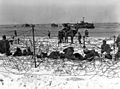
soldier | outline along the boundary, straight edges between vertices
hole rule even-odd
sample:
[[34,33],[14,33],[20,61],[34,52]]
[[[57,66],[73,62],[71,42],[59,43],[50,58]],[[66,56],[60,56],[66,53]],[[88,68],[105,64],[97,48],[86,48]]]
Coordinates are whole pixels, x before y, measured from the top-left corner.
[[93,61],[95,57],[99,57],[99,56],[98,52],[95,51],[95,49],[89,50],[86,48],[83,50],[85,55],[84,58],[84,60],[91,61]]
[[120,34],[119,34],[116,40],[116,42],[115,42],[118,48],[118,50],[116,54],[115,53],[115,58],[117,61],[120,57]]
[[103,40],[103,44],[101,46],[101,53],[104,54],[102,53],[106,52],[105,58],[112,59],[112,57],[110,53],[112,50],[109,44],[108,43],[107,45],[105,40]]
[[117,38],[115,44],[116,42],[117,48],[119,46],[120,38],[120,33]]
[[50,40],[51,34],[49,30],[48,29],[48,36]]
[[89,37],[89,33],[87,29],[85,31],[85,37]]
[[15,53],[14,52],[13,56],[22,56],[22,50],[18,47],[17,46]]
[[15,29],[14,34],[16,38],[17,36],[17,31]]
[[10,45],[8,40],[6,40],[6,35],[4,35],[3,34],[2,39],[0,42],[0,53],[4,53],[8,56],[11,55],[10,50]]
[[81,43],[81,39],[82,37],[80,32],[78,32],[78,39],[80,45]]
[[63,31],[61,29],[58,33],[58,37],[59,41],[58,43],[62,43],[63,41]]

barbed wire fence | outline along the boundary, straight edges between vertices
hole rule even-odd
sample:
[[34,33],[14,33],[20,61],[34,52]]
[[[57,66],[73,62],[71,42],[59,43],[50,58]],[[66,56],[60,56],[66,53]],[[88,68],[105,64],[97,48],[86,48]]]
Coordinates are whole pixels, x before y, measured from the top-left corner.
[[[89,75],[94,76],[98,75],[101,76],[105,76],[109,78],[120,77],[119,72],[120,71],[116,71],[120,68],[119,63],[120,62],[112,62],[108,60],[103,60],[104,59],[106,58],[101,58],[102,60],[102,63],[95,64],[97,63],[95,62],[81,62],[81,61],[77,63],[70,64],[66,62],[64,62],[60,59],[56,60],[45,58],[45,59],[36,59],[42,61],[42,62],[40,63],[38,67],[41,65],[44,65],[45,68],[44,69],[49,71],[53,69],[54,69],[54,70],[53,74],[61,76],[65,76],[63,75],[66,74],[73,76],[82,76]],[[34,61],[32,56],[27,56],[29,57],[4,57],[0,58],[3,60],[3,66],[7,71],[12,73],[15,74],[25,74],[29,72],[32,67],[33,69],[34,63]],[[31,40],[31,37],[27,37],[28,36],[30,35],[32,31],[31,28],[29,30],[25,31],[19,33],[18,36],[22,38],[23,39],[25,39],[21,41],[21,43],[26,45],[26,48],[29,44],[32,48],[33,46],[33,40]],[[46,38],[42,40],[39,41],[39,37],[38,40],[35,41],[35,48],[40,49],[43,47],[48,47],[47,50],[47,52],[51,50],[49,48],[53,46],[54,45],[49,43],[48,38]],[[46,42],[47,42],[47,46],[44,46],[43,41]],[[89,42],[86,42],[90,45],[98,47],[97,46],[97,45],[90,44]],[[41,30],[39,30],[39,29],[35,29],[35,33]],[[56,47],[55,50],[59,50],[58,49],[56,44],[54,47]],[[8,31],[8,33],[13,33],[13,31]],[[91,72],[96,72],[93,74],[88,74]],[[30,39],[25,42],[26,37],[26,39]],[[82,75],[81,72],[84,71],[84,72]],[[45,34],[47,33],[43,33],[41,34]],[[40,45],[39,46],[36,46],[36,45]],[[112,38],[111,36],[110,39]],[[47,39],[46,41],[44,40]],[[45,60],[43,61],[41,60]],[[7,35],[7,32],[6,33]],[[40,44],[39,43],[40,41]]]

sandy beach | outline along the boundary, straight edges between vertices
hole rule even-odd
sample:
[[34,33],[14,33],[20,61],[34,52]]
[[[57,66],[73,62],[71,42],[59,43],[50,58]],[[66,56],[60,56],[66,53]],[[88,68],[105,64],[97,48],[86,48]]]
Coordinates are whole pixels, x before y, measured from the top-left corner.
[[[120,72],[119,68],[120,62],[114,62],[114,61],[103,58],[102,62],[100,61],[93,62],[79,61],[74,61],[66,59],[64,61],[60,59],[49,59],[47,58],[43,59],[37,58],[37,62],[38,66],[39,67],[35,68],[33,60],[31,56],[24,57],[24,56],[19,57],[15,57],[11,56],[7,57],[3,55],[1,55],[0,60],[0,85],[1,89],[74,89],[72,88],[79,89],[93,89],[97,88],[98,89],[118,89],[120,86]],[[37,43],[36,49],[38,49],[39,45],[43,43],[43,46],[41,46],[41,50],[46,51],[47,47],[49,47],[49,53],[53,51],[57,50],[62,52],[64,48],[69,47],[74,47],[75,53],[79,53],[83,55],[83,50],[82,45],[79,44],[76,38],[74,40],[74,44],[67,43],[63,43],[58,45],[58,41],[56,37],[52,37],[51,39],[48,39],[48,37],[36,37],[36,45]],[[93,38],[95,37],[90,37],[86,39],[86,44],[87,48],[91,49],[94,47],[96,51],[100,52],[99,46],[100,47],[101,46],[103,38],[104,39],[106,39],[108,44],[112,46],[114,42],[113,38],[105,37],[99,37]],[[17,46],[25,48],[24,47],[24,42],[19,45],[14,46],[16,45],[11,46],[11,50],[13,50]],[[28,38],[30,39],[30,37],[24,39],[24,41],[29,43],[29,42]],[[114,55],[114,52],[111,53]]]

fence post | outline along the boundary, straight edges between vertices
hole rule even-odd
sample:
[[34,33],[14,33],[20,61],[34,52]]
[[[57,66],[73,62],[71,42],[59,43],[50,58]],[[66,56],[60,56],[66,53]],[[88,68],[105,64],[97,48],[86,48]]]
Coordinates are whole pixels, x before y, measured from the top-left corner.
[[85,36],[83,36],[83,48],[86,48],[85,43]]
[[114,40],[113,48],[114,52],[114,57],[113,55],[114,59],[113,57],[112,61],[116,60],[115,57],[115,49],[116,51],[115,44],[116,36],[115,35],[113,36]]
[[35,40],[34,29],[35,25],[32,25],[32,29],[33,41],[33,57],[35,65],[35,69],[37,67],[36,63],[35,52]]

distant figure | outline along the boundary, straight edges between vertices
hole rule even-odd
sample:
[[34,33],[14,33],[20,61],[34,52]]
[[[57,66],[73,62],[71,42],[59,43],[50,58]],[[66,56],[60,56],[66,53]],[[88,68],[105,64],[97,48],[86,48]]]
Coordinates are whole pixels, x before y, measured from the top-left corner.
[[14,34],[16,38],[17,36],[17,31],[15,29]]
[[81,43],[81,39],[82,37],[80,32],[78,32],[78,39],[80,45]]
[[85,37],[89,37],[89,33],[87,29],[85,31]]
[[107,45],[105,40],[103,40],[103,44],[101,46],[101,53],[104,54],[102,53],[106,52],[105,57],[105,58],[112,59],[112,57],[110,53],[112,50],[109,44],[108,43]]
[[6,40],[6,35],[3,35],[2,38],[2,40],[0,40],[0,53],[4,53],[8,56],[11,55],[10,50],[10,45],[8,40]]
[[117,46],[118,47],[120,43],[120,34],[119,34],[115,42]]
[[14,41],[14,36],[11,36],[11,39],[9,41],[12,46]]
[[115,42],[118,48],[118,50],[116,54],[115,53],[115,58],[116,60],[120,59],[120,34],[119,34],[116,40],[116,42]]
[[83,48],[86,48],[85,41],[85,36],[83,36]]
[[17,39],[19,45],[20,42],[20,38]]
[[20,48],[18,46],[14,54],[12,55],[15,56],[22,56],[22,52]]
[[63,42],[64,34],[63,30],[59,30],[61,31],[58,31],[58,41],[59,39],[58,44]]
[[51,34],[49,30],[48,29],[48,36],[50,40]]
[[28,47],[27,50],[27,55],[33,55],[33,51],[32,53],[30,47]]
[[63,30],[66,32],[70,30],[71,27],[67,24],[62,25],[64,26]]

